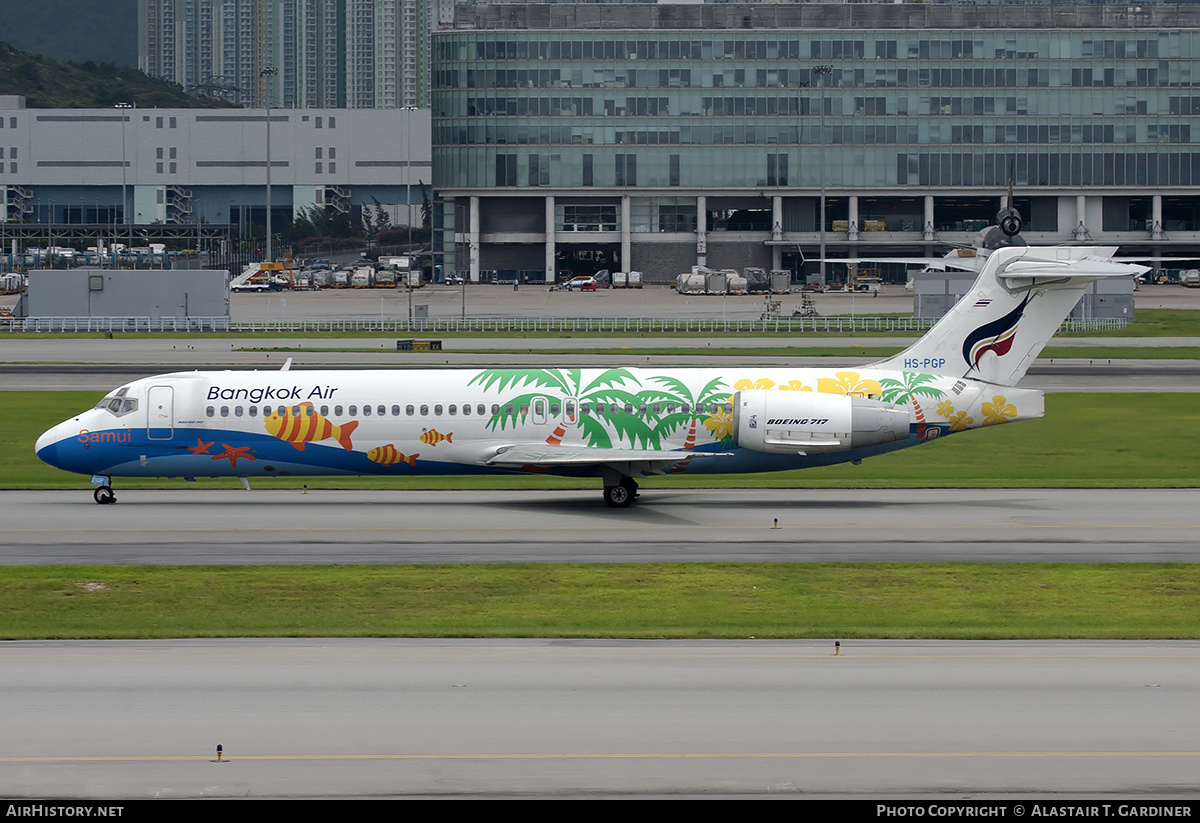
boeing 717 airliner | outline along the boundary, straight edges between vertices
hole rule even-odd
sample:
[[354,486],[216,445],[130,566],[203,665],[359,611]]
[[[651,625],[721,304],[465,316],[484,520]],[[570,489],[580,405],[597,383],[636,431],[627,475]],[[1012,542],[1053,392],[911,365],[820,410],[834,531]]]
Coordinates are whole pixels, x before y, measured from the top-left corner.
[[1043,393],[1015,386],[1087,287],[1100,278],[1137,276],[1148,268],[1112,260],[1116,247],[1027,247],[1015,232],[989,230],[981,249],[950,252],[942,264],[979,272],[972,288],[925,336],[899,355],[866,366],[841,368],[744,367],[671,369],[500,368],[375,371],[195,371],[139,379],[108,394],[97,406],[51,428],[36,441],[39,458],[64,470],[91,475],[96,503],[114,503],[114,477],[238,477],[247,488],[251,477],[291,476],[534,473],[601,478],[607,505],[624,508],[635,501],[640,477],[676,473],[766,472],[854,462],[967,430],[1043,416]]

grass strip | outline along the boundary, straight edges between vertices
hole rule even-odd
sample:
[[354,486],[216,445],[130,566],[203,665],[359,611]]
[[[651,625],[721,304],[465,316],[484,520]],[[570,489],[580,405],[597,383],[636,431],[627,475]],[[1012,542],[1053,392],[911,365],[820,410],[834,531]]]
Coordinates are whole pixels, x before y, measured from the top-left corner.
[[[844,338],[857,333],[873,337],[894,335],[912,337],[919,336],[918,332],[900,331],[763,332],[759,331],[733,332],[704,331],[663,333],[615,330],[611,331],[489,331],[468,332],[405,330],[390,332],[348,330],[344,331],[297,331],[213,332],[209,333],[179,332],[49,333],[37,332],[3,332],[2,339],[198,339],[209,338],[253,340],[263,338],[282,339],[435,337],[441,339],[500,338],[525,339],[639,337],[649,339],[661,338],[710,339],[717,337],[759,337],[765,335]],[[1157,337],[1170,336],[1193,337],[1200,336],[1200,311],[1182,309],[1137,309],[1134,321],[1123,329],[1064,332],[1058,336],[1081,337]],[[869,315],[859,312],[854,317],[873,316],[911,317],[910,313]],[[849,313],[824,315],[830,317],[852,318]]]
[[0,635],[1,639],[268,637],[837,638],[1033,639],[1037,638],[1200,639],[1200,564],[841,564],[715,563],[701,564],[212,567],[24,566],[0,568]]
[[[1193,393],[1066,393],[1046,395],[1046,418],[956,434],[915,448],[866,460],[860,467],[848,464],[808,470],[744,475],[679,475],[641,480],[645,488],[1030,488],[1171,488],[1200,486],[1200,407]],[[38,460],[32,446],[44,429],[96,404],[102,392],[0,392],[0,469],[0,489],[87,489],[88,478],[54,469]],[[464,477],[448,476],[288,478],[254,479],[255,488],[374,489],[597,489],[599,481],[519,474]],[[235,488],[237,481],[229,478],[185,483],[180,480],[117,480],[117,489]]]

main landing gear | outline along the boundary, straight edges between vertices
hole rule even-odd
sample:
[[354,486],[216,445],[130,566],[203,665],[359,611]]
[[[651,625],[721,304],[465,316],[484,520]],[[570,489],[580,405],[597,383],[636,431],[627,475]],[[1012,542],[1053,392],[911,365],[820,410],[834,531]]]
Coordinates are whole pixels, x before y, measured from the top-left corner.
[[638,495],[638,485],[633,479],[623,475],[617,485],[605,485],[604,490],[604,500],[609,507],[622,508],[631,506]]
[[111,504],[116,502],[115,492],[111,486],[107,485],[103,485],[96,488],[93,495],[96,503],[101,504]]

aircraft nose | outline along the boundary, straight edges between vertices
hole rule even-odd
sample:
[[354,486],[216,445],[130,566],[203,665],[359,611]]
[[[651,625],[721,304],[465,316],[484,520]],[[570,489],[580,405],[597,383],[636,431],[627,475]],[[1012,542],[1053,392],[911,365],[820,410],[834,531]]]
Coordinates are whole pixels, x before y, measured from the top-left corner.
[[57,445],[58,439],[56,432],[58,427],[54,427],[41,435],[37,440],[35,444],[35,452],[40,459],[50,465],[57,467],[58,463]]

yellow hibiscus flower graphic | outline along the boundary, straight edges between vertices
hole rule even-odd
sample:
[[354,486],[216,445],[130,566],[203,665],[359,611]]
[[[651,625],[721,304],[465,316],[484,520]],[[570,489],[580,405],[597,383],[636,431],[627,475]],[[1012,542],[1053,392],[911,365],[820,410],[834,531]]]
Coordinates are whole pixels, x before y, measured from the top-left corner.
[[837,372],[834,378],[818,378],[818,391],[822,393],[828,393],[864,397],[881,395],[882,391],[879,381],[861,378],[858,372]]
[[974,418],[967,415],[966,411],[959,411],[951,416],[947,415],[948,422],[950,423],[950,432],[962,431],[970,427],[974,420]]
[[985,416],[983,426],[995,425],[1005,423],[1018,414],[1015,405],[1008,403],[1004,396],[997,395],[993,397],[992,402],[983,402],[982,407],[982,412]]
[[792,391],[801,391],[812,392],[814,387],[804,385],[800,380],[792,380],[785,384],[780,384],[778,387],[779,390]]
[[949,419],[954,412],[952,401],[944,400],[937,404],[937,413],[943,417]]
[[705,427],[709,429],[715,439],[719,440],[723,440],[731,436],[732,432],[732,414],[726,411],[722,406],[716,413],[704,420]]
[[741,379],[734,384],[734,390],[769,389],[775,387],[775,382],[767,378],[759,378],[758,380],[752,381],[748,379]]

